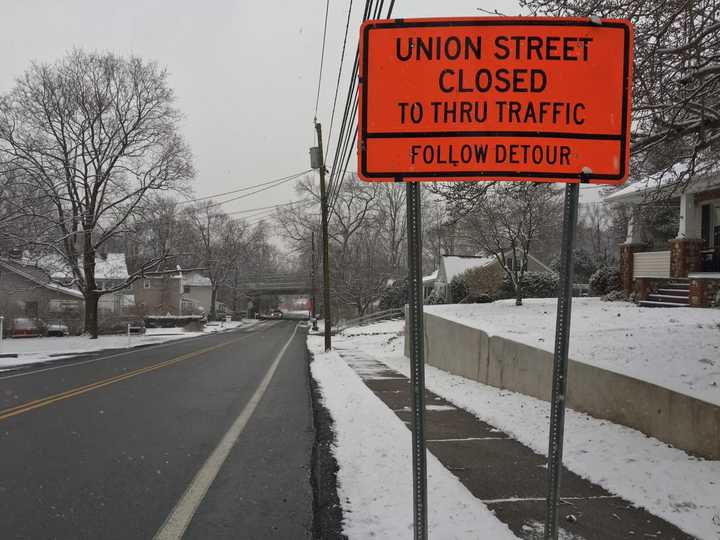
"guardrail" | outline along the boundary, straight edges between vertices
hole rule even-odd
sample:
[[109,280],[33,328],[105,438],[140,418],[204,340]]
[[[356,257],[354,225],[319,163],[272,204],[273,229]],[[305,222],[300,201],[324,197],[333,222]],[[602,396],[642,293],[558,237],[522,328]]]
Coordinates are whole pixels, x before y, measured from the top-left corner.
[[348,328],[353,327],[364,326],[384,320],[389,320],[401,318],[404,319],[404,308],[394,308],[372,313],[353,319],[341,321],[332,329],[334,335]]

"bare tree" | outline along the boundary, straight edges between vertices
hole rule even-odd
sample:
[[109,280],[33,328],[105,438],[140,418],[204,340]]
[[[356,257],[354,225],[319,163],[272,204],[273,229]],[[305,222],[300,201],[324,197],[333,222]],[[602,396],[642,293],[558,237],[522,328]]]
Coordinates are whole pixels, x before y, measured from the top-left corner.
[[516,305],[522,305],[522,289],[523,281],[528,265],[528,256],[534,244],[540,237],[552,235],[552,230],[557,230],[558,218],[561,214],[559,196],[560,192],[550,184],[541,183],[520,182],[516,183],[497,183],[487,190],[483,197],[475,200],[475,210],[466,217],[466,227],[477,243],[479,250],[496,258],[501,267],[512,282],[516,297]]
[[[634,175],[661,172],[678,175],[681,185],[716,165],[716,156],[720,139],[720,0],[660,0],[650,2],[646,0],[521,0],[521,5],[535,14],[558,16],[588,16],[629,18],[635,25],[634,77],[631,151],[634,156]],[[679,163],[685,164],[681,169],[673,166]]]
[[209,200],[199,205],[187,208],[185,214],[195,230],[197,244],[196,249],[198,263],[205,268],[211,283],[211,302],[209,314],[210,319],[216,319],[216,304],[218,291],[222,285],[226,285],[230,282],[238,262],[242,256],[247,254],[245,240],[246,226],[240,221],[231,219],[228,215],[217,208],[217,203]]
[[392,183],[378,185],[377,192],[376,219],[377,220],[378,238],[381,243],[382,251],[386,254],[390,270],[397,277],[405,273],[407,224],[406,217],[406,191],[405,186]]
[[156,260],[146,262],[124,282],[111,289],[99,290],[95,276],[96,253],[110,240],[123,232],[148,193],[181,188],[193,175],[190,154],[178,131],[179,112],[173,107],[173,93],[167,83],[167,74],[155,64],[134,57],[124,58],[109,54],[85,53],[77,49],[55,64],[33,64],[0,103],[0,160],[5,171],[36,190],[38,197],[46,197],[52,202],[53,212],[41,215],[30,209],[32,217],[44,225],[45,234],[35,238],[17,238],[28,244],[35,245],[60,258],[70,271],[74,283],[85,297],[85,332],[97,338],[97,308],[99,296],[125,288],[145,270],[157,264]]

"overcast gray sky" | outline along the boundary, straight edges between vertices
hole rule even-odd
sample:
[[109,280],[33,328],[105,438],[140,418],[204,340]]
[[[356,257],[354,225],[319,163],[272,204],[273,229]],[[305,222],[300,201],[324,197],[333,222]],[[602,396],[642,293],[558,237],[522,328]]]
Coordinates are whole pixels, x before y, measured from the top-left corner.
[[[314,144],[312,123],[317,85],[325,0],[279,1],[199,0],[64,0],[60,1],[6,0],[0,24],[0,49],[2,53],[0,92],[7,92],[32,61],[53,61],[74,47],[127,54],[132,53],[167,67],[178,105],[185,116],[183,132],[192,149],[197,170],[196,193],[203,196],[251,185],[309,168],[308,148]],[[478,7],[517,16],[520,10],[514,0],[396,0],[393,17],[478,16]],[[331,0],[319,118],[327,130],[329,123],[349,0]],[[288,184],[224,206],[229,212],[289,201],[295,197],[292,187]],[[344,72],[351,69],[364,2],[354,0]],[[343,105],[348,80],[343,76],[338,108]]]

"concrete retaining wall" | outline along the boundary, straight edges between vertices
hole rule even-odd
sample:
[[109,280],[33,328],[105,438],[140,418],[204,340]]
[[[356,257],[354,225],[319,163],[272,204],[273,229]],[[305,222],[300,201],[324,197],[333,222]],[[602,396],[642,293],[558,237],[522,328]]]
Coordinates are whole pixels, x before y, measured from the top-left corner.
[[[638,379],[572,360],[568,367],[568,394],[567,405],[572,409],[636,429],[646,434],[696,455],[711,459],[720,459],[720,407]],[[518,392],[548,401],[551,394],[553,353],[497,336],[490,337],[483,331],[433,315],[424,313],[426,362],[435,367],[489,385]],[[405,341],[405,354],[409,357],[409,344]]]

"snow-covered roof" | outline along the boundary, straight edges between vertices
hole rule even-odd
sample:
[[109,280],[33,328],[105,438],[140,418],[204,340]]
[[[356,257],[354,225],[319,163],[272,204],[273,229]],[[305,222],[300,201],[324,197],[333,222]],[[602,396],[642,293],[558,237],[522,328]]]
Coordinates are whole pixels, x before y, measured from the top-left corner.
[[438,270],[435,270],[434,272],[426,276],[423,276],[422,281],[424,285],[432,285],[435,281],[437,278],[438,274]]
[[[110,253],[104,254],[96,253],[95,274],[95,280],[125,280],[129,277],[124,253]],[[73,278],[72,272],[69,266],[63,258],[57,255],[50,254],[37,259],[35,264],[49,274],[52,279],[60,281],[69,280]]]
[[28,280],[33,282],[46,289],[76,298],[82,299],[83,295],[77,290],[61,286],[51,282],[44,272],[35,267],[25,265],[19,261],[13,261],[0,259],[0,266],[1,266]]
[[605,197],[605,202],[612,203],[633,203],[641,202],[660,193],[670,194],[672,198],[679,198],[683,192],[690,193],[697,193],[720,187],[720,173],[696,178],[685,186],[686,179],[683,175],[683,170],[676,168],[646,178],[629,184]]
[[448,284],[455,276],[459,275],[472,268],[484,267],[494,263],[497,259],[493,256],[487,257],[465,256],[443,256],[441,260],[441,268],[444,268],[444,279]]
[[126,258],[124,253],[108,253],[105,258],[101,255],[96,255],[96,262],[95,271],[96,279],[126,279],[129,277],[127,267]]
[[183,273],[183,285],[198,287],[201,286],[211,286],[211,280],[207,277],[200,274],[196,272],[192,272],[188,273]]

